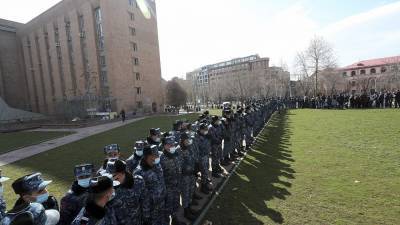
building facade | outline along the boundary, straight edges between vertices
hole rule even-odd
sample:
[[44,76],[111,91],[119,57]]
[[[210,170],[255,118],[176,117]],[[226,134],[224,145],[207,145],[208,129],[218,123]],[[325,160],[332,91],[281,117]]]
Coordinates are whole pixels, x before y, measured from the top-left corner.
[[269,67],[269,58],[262,58],[258,55],[252,55],[246,57],[234,59],[227,61],[205,66],[202,67],[186,74],[186,79],[191,82],[193,93],[192,102],[199,104],[209,103],[220,103],[224,101],[242,101],[246,99],[254,97],[277,96],[285,95],[288,88],[290,78],[290,74],[279,67]]
[[[21,48],[23,77],[26,85],[28,108],[32,111],[47,114],[83,114],[94,111],[149,111],[157,112],[163,108],[161,81],[161,73],[155,1],[147,1],[147,11],[151,12],[150,16],[144,13],[134,0],[64,0],[59,3],[26,24],[19,25],[16,30],[16,38]],[[18,87],[23,87],[22,83],[18,83]]]
[[377,92],[385,90],[387,91],[391,91],[400,89],[400,56],[393,56],[395,57],[390,57],[366,60],[357,62],[348,66],[339,69],[339,73],[346,79],[346,85],[342,88],[354,94],[359,94],[364,92],[371,93]]
[[9,105],[16,108],[24,108],[28,107],[29,102],[27,100],[26,83],[23,75],[24,73],[23,67],[22,50],[20,43],[17,38],[17,31],[22,25],[22,24],[10,21],[0,19],[0,97],[5,100],[6,100]]

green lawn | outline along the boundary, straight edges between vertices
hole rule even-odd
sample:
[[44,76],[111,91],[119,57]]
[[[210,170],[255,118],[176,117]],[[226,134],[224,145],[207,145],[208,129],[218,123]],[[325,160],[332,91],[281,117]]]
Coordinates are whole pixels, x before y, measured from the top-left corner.
[[[127,158],[132,154],[134,142],[140,138],[147,136],[149,129],[153,127],[159,127],[166,131],[172,129],[172,122],[179,118],[193,121],[198,117],[197,113],[183,116],[169,116],[153,117],[138,121],[128,125],[86,138],[81,140],[26,159],[3,167],[3,175],[10,177],[14,180],[26,174],[38,171],[42,172],[44,178],[53,180],[53,182],[49,187],[49,191],[59,200],[69,188],[73,180],[73,169],[75,165],[83,163],[92,163],[99,167],[104,159],[103,151],[103,147],[108,144],[117,143],[121,146],[123,158]],[[12,191],[11,186],[12,181],[5,182],[5,198],[7,202],[7,207],[11,208],[17,198]]]
[[205,218],[217,225],[298,224],[341,224],[345,225],[358,224],[400,224],[400,110],[330,110],[292,110],[285,114],[275,115],[267,129],[261,134],[255,148],[242,163],[225,188],[221,196],[217,198]]
[[71,134],[71,132],[43,132],[35,131],[31,132],[26,132],[4,133],[0,133],[0,154],[3,154],[8,152],[19,148],[36,144],[49,140],[65,136]]

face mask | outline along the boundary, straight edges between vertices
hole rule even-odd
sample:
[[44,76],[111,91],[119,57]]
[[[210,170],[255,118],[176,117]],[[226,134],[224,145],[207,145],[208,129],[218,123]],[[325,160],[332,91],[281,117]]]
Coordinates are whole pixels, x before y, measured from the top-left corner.
[[176,147],[171,147],[169,151],[172,155],[173,154],[176,152]]
[[202,133],[204,134],[202,135],[207,135],[208,133],[208,131],[206,131]]
[[84,188],[88,188],[90,183],[90,179],[92,178],[85,178],[87,179],[82,179],[78,180],[78,185]]
[[39,203],[43,203],[47,201],[49,197],[49,193],[43,193],[45,194],[38,195],[36,198],[36,202]]
[[215,124],[220,125],[221,125],[221,123],[223,122],[219,121]]
[[109,199],[109,201],[112,201],[115,197],[116,194],[114,189],[113,192]]
[[136,155],[141,157],[142,155],[143,157],[143,150],[137,150],[136,153]]
[[193,144],[193,140],[191,138],[188,142],[188,144],[189,146]]
[[155,142],[160,142],[161,139],[158,137],[155,139]]
[[119,157],[108,157],[108,160],[113,161],[115,161],[119,159]]
[[154,161],[155,166],[156,165],[160,163],[160,158],[156,158]]

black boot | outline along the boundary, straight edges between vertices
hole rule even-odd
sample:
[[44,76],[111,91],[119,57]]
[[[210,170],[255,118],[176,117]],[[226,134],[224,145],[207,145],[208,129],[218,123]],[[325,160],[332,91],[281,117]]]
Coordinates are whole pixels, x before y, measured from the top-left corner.
[[201,200],[202,198],[202,196],[201,196],[195,192],[194,191],[193,198],[193,199],[197,200]]
[[212,189],[209,188],[207,184],[202,184],[201,188],[201,192],[207,195],[211,193]]
[[187,224],[181,221],[177,219],[179,218],[174,217],[172,219],[172,225],[185,225]]
[[196,216],[192,214],[190,208],[188,207],[189,208],[185,208],[184,211],[184,217],[189,220],[192,221],[194,221],[196,218]]
[[221,173],[217,172],[212,172],[212,176],[215,178],[222,178],[223,176]]
[[191,205],[196,206],[198,206],[199,205],[198,200],[194,199],[192,199]]

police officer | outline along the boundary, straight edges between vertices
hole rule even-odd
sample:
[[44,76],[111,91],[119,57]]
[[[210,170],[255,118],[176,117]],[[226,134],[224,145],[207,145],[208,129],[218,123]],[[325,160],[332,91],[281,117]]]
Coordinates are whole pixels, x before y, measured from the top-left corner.
[[112,144],[105,146],[103,150],[106,158],[105,159],[102,166],[97,173],[100,174],[101,174],[105,171],[107,164],[109,160],[115,160],[120,158],[120,146],[117,144]]
[[223,110],[223,120],[224,129],[223,136],[224,140],[223,155],[223,160],[221,164],[221,165],[226,166],[230,165],[231,161],[234,161],[232,154],[234,146],[233,133],[234,132],[233,127],[232,118],[231,120],[232,113],[231,109],[228,108]]
[[59,207],[57,201],[54,196],[49,195],[47,187],[52,181],[43,181],[41,173],[34,173],[25,176],[18,179],[13,183],[13,187],[15,186],[14,190],[16,190],[16,194],[20,195],[19,199],[16,201],[15,206],[20,205],[26,203],[34,202],[42,204],[46,210],[53,209],[59,211]]
[[143,157],[139,165],[133,174],[143,177],[145,184],[145,195],[143,206],[143,219],[145,225],[165,225],[169,223],[165,219],[165,208],[166,188],[164,178],[163,171],[160,165],[160,158],[157,146],[153,145],[149,146],[145,146],[143,153]]
[[169,217],[171,216],[173,225],[182,223],[177,219],[177,212],[179,208],[180,202],[180,188],[182,176],[182,160],[180,154],[180,150],[178,147],[174,136],[168,136],[162,140],[163,152],[161,156],[161,166],[163,170],[165,184],[166,186],[166,195],[165,212],[166,220],[169,225]]
[[113,200],[109,202],[109,207],[112,207],[116,217],[118,224],[123,225],[142,225],[142,208],[144,199],[145,189],[144,181],[142,177],[138,175],[133,176],[133,174],[127,171],[127,166],[125,162],[121,160],[117,160],[115,161],[110,161],[108,162],[106,171],[113,176],[114,180],[119,182],[121,184],[115,187],[115,196]]
[[246,150],[249,150],[252,143],[253,142],[252,131],[254,123],[252,113],[251,107],[249,106],[247,106],[245,112],[246,113],[245,116],[245,134]]
[[151,128],[149,132],[149,136],[147,138],[147,143],[150,145],[155,145],[158,149],[161,142],[161,132],[160,128]]
[[115,191],[113,187],[113,180],[108,176],[100,176],[91,179],[88,193],[88,197],[84,207],[80,211],[76,218],[72,221],[71,225],[113,225],[117,224],[114,212],[112,208],[108,207],[108,203],[115,197]]
[[12,183],[12,188],[16,194],[20,195],[20,199],[18,199],[13,208],[5,214],[5,216],[1,222],[2,225],[18,224],[22,224],[45,225],[53,225],[57,224],[60,216],[58,211],[53,209],[46,210],[42,203],[49,197],[47,191],[40,191],[44,193],[42,195],[38,190],[44,190],[51,181],[44,181],[39,173],[23,176]]
[[177,120],[173,125],[173,129],[171,133],[171,135],[175,137],[175,141],[179,143],[180,141],[180,137],[183,125],[183,121],[179,120]]
[[181,187],[182,201],[182,205],[184,209],[184,217],[192,221],[196,218],[196,212],[191,207],[192,203],[192,199],[195,193],[196,185],[195,165],[196,161],[195,157],[192,151],[193,141],[192,137],[186,132],[181,134],[181,142],[180,142],[182,162],[182,183]]
[[211,150],[212,170],[212,176],[216,178],[220,178],[223,177],[223,171],[220,165],[220,163],[222,156],[222,132],[221,121],[220,121],[218,116],[212,116],[211,120],[212,120],[211,124],[209,127],[209,132],[211,139]]
[[75,166],[74,171],[75,180],[71,187],[71,188],[61,200],[60,221],[59,225],[70,225],[72,221],[73,221],[80,211],[84,206],[88,195],[88,190],[90,181],[94,172],[94,166],[91,164],[84,164]]
[[140,140],[135,142],[134,151],[134,153],[126,160],[127,168],[128,172],[133,173],[136,168],[139,164],[141,159],[142,159],[144,146],[145,146],[145,142]]
[[0,168],[0,222],[5,215],[6,211],[6,203],[3,196],[4,194],[4,188],[3,183],[9,180],[9,178],[7,177],[2,176],[2,171]]
[[201,123],[199,127],[198,134],[199,159],[199,167],[201,174],[201,190],[204,194],[208,194],[212,191],[209,173],[209,155],[211,151],[211,143],[210,139],[211,139],[208,133],[208,128],[207,124],[203,123]]

